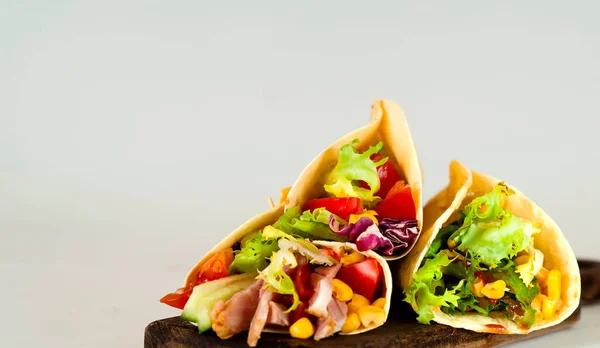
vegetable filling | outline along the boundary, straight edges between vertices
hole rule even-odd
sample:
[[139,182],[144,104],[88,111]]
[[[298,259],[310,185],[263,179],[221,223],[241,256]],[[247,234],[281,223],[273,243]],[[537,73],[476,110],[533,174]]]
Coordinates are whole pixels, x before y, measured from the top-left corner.
[[544,254],[534,247],[534,236],[541,231],[536,224],[514,215],[502,207],[503,200],[514,193],[506,184],[500,182],[490,193],[476,198],[461,211],[459,218],[441,229],[433,241],[411,283],[404,291],[405,299],[418,314],[418,322],[428,324],[434,317],[434,309],[438,309],[447,314],[452,315],[475,312],[492,317],[506,317],[522,327],[528,328],[545,320],[551,320],[562,306],[560,283],[561,273],[557,270],[549,270],[544,267]]

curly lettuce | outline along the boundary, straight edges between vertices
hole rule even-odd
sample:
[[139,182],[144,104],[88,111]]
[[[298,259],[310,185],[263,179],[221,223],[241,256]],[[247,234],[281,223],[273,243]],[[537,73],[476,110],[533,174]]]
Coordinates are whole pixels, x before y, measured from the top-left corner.
[[[331,172],[326,175],[324,188],[326,192],[336,197],[358,197],[365,202],[372,203],[380,199],[374,195],[379,191],[380,185],[380,180],[377,171],[377,167],[385,163],[389,159],[386,157],[377,162],[370,159],[370,156],[379,152],[383,146],[382,142],[377,143],[375,146],[371,146],[368,150],[359,154],[354,146],[360,140],[355,138],[352,142],[341,147],[338,152],[338,162]],[[369,189],[361,188],[358,183],[362,180],[369,185]]]
[[404,301],[410,304],[418,315],[417,319],[419,323],[425,324],[429,324],[434,317],[433,308],[447,307],[452,305],[457,306],[460,297],[455,293],[463,287],[464,282],[462,281],[451,289],[446,289],[442,278],[443,274],[441,269],[451,264],[454,259],[449,259],[449,253],[445,252],[440,252],[433,258],[427,259],[422,267],[415,273],[414,278],[409,287],[404,290],[405,297]]
[[284,313],[288,313],[297,308],[301,303],[298,293],[297,294],[293,280],[285,273],[284,266],[288,265],[292,268],[296,268],[297,264],[296,258],[291,250],[282,248],[274,254],[270,259],[271,261],[268,267],[261,271],[257,277],[257,279],[262,279],[265,283],[265,287],[270,287],[275,292],[286,295],[292,295],[293,299],[293,304]]
[[263,231],[263,238],[279,238],[278,245],[280,249],[290,250],[294,250],[307,257],[311,263],[317,263],[325,265],[332,265],[338,262],[325,252],[319,249],[315,245],[308,241],[300,238],[296,238],[272,226],[266,226]]
[[492,268],[496,267],[502,260],[511,259],[519,252],[528,248],[532,241],[532,235],[540,231],[532,223],[519,217],[513,215],[502,207],[502,199],[514,193],[505,183],[498,183],[491,192],[475,199],[463,209],[464,221],[462,226],[452,234],[448,240],[448,246],[452,249],[457,249],[462,252],[470,251],[484,263]]
[[291,235],[296,235],[305,238],[309,238],[317,240],[324,240],[344,242],[348,239],[334,233],[329,227],[329,222],[330,218],[333,214],[323,208],[318,208],[311,212],[309,210],[305,211],[301,214],[301,206],[295,206],[287,210],[272,226]]
[[236,270],[242,273],[254,272],[263,270],[268,265],[267,260],[270,255],[279,249],[276,239],[263,239],[262,231],[244,237],[241,242],[241,250],[235,255],[234,260],[230,266],[229,273],[231,273]]

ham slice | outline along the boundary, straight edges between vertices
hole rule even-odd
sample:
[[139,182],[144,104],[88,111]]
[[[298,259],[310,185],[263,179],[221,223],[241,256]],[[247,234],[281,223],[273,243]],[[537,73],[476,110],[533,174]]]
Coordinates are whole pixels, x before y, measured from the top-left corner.
[[259,295],[259,291],[263,283],[263,280],[258,280],[243,290],[235,294],[226,302],[221,300],[216,303],[213,308],[210,315],[212,323],[212,330],[222,339],[226,339],[231,337],[236,334],[249,328],[253,316],[256,311]]
[[322,276],[331,280],[333,280],[337,274],[337,273],[341,268],[342,265],[338,263],[338,264],[331,266],[323,266],[315,268],[315,273],[316,273]]
[[316,326],[314,337],[314,340],[318,341],[324,338],[331,336],[337,332],[341,331],[341,329],[346,319],[347,314],[348,310],[346,303],[345,303],[334,298],[332,298],[327,307],[327,311],[328,313],[326,317],[318,319]]
[[296,270],[301,266],[307,263],[308,261],[306,257],[304,255],[300,254],[295,254],[297,265],[295,268],[290,268],[292,267],[288,264],[287,264],[283,267],[283,271],[289,276],[293,275],[295,270]]
[[247,343],[250,347],[255,347],[257,344],[268,318],[269,312],[269,304],[273,298],[273,292],[268,288],[261,288],[259,294],[259,298],[257,307],[253,317],[251,321],[248,334]]
[[290,313],[284,313],[286,307],[281,304],[277,303],[273,301],[269,301],[269,310],[267,320],[267,324],[275,325],[280,326],[290,326],[289,319]]
[[315,273],[311,274],[311,284],[314,290],[314,293],[309,300],[309,305],[306,311],[311,314],[319,318],[323,318],[327,317],[328,311],[328,305],[331,300],[332,296],[332,280]]

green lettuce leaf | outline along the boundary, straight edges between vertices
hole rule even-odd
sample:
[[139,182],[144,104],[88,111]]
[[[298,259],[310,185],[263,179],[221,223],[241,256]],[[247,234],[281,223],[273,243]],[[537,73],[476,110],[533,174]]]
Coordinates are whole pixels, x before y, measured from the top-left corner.
[[272,291],[286,295],[292,295],[294,303],[284,312],[288,313],[296,309],[301,302],[295,288],[293,280],[284,272],[283,267],[286,265],[290,265],[290,267],[295,268],[297,264],[294,254],[288,249],[279,249],[271,258],[269,266],[259,273],[257,279],[263,279],[266,283],[265,287],[270,287]]
[[448,239],[461,225],[455,222],[440,229],[436,237],[430,246],[424,258],[433,258],[438,252],[441,248],[443,246],[446,244]]
[[[366,203],[372,203],[381,199],[373,195],[380,189],[380,180],[377,171],[377,167],[385,163],[388,159],[387,157],[377,162],[370,159],[370,156],[380,151],[383,146],[382,142],[370,147],[368,150],[362,153],[358,153],[353,145],[359,142],[359,139],[354,139],[352,142],[341,147],[338,152],[338,162],[331,172],[326,175],[324,187],[325,191],[336,197],[358,197]],[[364,181],[368,184],[370,189],[361,188],[358,184],[359,181]]]
[[515,271],[514,264],[513,266],[503,271],[499,272],[493,272],[492,275],[495,279],[503,280],[512,291],[515,295],[518,302],[525,306],[529,306],[532,302],[535,297],[539,294],[539,288],[536,280],[532,281],[534,286],[527,286]]
[[507,197],[514,192],[503,183],[498,183],[491,192],[475,199],[464,208],[463,213],[465,217],[463,225],[448,238],[448,246],[452,249],[456,248],[462,252],[470,251],[482,262],[494,269],[503,259],[511,259],[519,252],[529,247],[532,242],[532,235],[538,231],[532,223],[516,216],[502,208],[501,203],[503,197]]
[[310,242],[300,238],[296,238],[272,226],[266,226],[263,231],[263,239],[268,238],[279,238],[278,244],[280,249],[290,250],[294,250],[307,257],[310,262],[325,265],[331,265],[337,263],[337,261],[326,253]]
[[296,235],[305,238],[309,238],[317,240],[325,240],[343,242],[347,241],[347,237],[339,236],[333,232],[329,226],[329,219],[332,214],[324,208],[315,209],[312,213],[308,210],[300,214],[301,208],[299,205],[288,209],[272,226],[291,235]]
[[267,262],[269,256],[279,249],[276,239],[267,239],[263,240],[262,231],[254,234],[250,239],[248,238],[242,239],[242,248],[235,256],[234,260],[230,266],[229,273],[235,270],[244,273],[260,271],[267,267],[268,263]]
[[[448,253],[442,251],[431,259],[427,259],[424,265],[415,273],[414,278],[410,285],[404,291],[405,296],[404,301],[409,303],[418,314],[417,321],[423,324],[427,324],[434,318],[432,307],[440,307],[457,306],[459,298],[456,293],[464,284],[461,282],[451,289],[444,289],[444,283],[442,279],[443,274],[441,268],[449,265],[453,260],[448,257]],[[443,290],[440,295],[438,288]]]

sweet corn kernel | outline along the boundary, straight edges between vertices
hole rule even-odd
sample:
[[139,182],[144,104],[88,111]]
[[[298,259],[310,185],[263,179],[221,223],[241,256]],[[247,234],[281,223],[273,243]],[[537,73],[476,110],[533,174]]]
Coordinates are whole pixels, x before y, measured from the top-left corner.
[[548,297],[552,300],[557,300],[560,298],[561,290],[561,275],[560,271],[556,270],[551,270],[548,274],[546,281],[548,290]]
[[483,297],[483,295],[481,291],[485,284],[484,283],[480,278],[477,282],[471,284],[471,290],[476,297]]
[[517,265],[521,265],[525,264],[530,261],[529,260],[531,256],[529,255],[523,255],[516,258],[515,261]]
[[361,323],[359,317],[357,313],[349,313],[341,329],[342,333],[350,333],[356,330],[360,327]]
[[289,331],[291,336],[295,338],[306,339],[310,337],[314,334],[314,329],[313,325],[309,319],[304,317],[295,322],[295,323],[291,325]]
[[497,280],[496,282],[485,284],[481,290],[481,293],[485,296],[491,299],[499,299],[503,297],[504,295],[506,284],[503,280]]
[[359,294],[355,293],[354,293],[352,297],[352,299],[348,304],[348,312],[351,313],[358,312],[359,309],[366,306],[369,306],[369,302],[367,298]]
[[378,225],[378,221],[376,217],[374,216],[378,215],[376,211],[370,210],[366,210],[368,211],[365,211],[361,214],[351,214],[349,219],[349,223],[356,223],[360,218],[365,217],[369,218],[373,221],[375,225]]
[[535,276],[537,278],[539,286],[544,285],[547,278],[549,271],[545,268],[543,266]]
[[535,323],[538,324],[542,322],[544,317],[542,311],[540,310],[535,312]]
[[542,294],[538,294],[533,300],[531,304],[532,307],[538,311],[540,311],[541,313],[543,301],[547,298],[546,296]]
[[358,311],[358,316],[361,322],[364,327],[379,326],[383,324],[385,320],[385,311],[381,308],[369,305],[361,308]]
[[345,255],[341,258],[340,262],[343,266],[347,266],[356,263],[363,261],[365,258],[365,256],[355,251],[352,252],[352,253]]
[[555,313],[556,307],[556,300],[552,300],[548,298],[543,301],[542,310],[542,314],[543,312],[544,319],[549,320],[553,318]]
[[372,303],[372,306],[378,307],[383,309],[385,307],[386,303],[386,299],[382,297],[383,298],[379,298]]
[[333,296],[340,301],[346,302],[352,299],[353,295],[353,291],[352,290],[347,284],[342,281],[338,279],[333,279],[332,284]]

